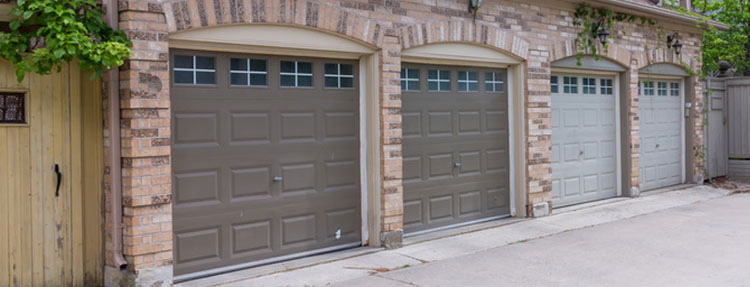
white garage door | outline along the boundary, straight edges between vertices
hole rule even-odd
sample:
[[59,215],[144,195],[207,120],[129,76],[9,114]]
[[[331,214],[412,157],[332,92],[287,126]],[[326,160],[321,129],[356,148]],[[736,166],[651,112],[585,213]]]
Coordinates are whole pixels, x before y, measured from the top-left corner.
[[553,206],[558,207],[617,196],[617,178],[616,91],[613,77],[569,75],[552,75],[551,80],[552,133],[551,137],[553,158],[552,163],[552,186]]
[[680,81],[656,80],[650,80],[642,79],[640,83],[639,95],[640,143],[641,158],[640,163],[640,184],[643,191],[679,184],[683,181],[682,146],[682,90]]

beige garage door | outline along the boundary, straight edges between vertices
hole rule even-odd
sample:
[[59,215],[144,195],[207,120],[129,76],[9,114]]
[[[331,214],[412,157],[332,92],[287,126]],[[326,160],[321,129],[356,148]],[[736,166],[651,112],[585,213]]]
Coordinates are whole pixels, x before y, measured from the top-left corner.
[[172,50],[172,140],[174,200],[175,276],[203,271],[218,272],[315,252],[358,245],[360,241],[360,194],[358,88],[357,62],[341,60],[218,53]]
[[404,64],[401,77],[403,104],[403,167],[404,201],[404,228],[407,233],[411,233],[484,219],[509,215],[509,159],[508,104],[506,88],[506,70],[462,67]]

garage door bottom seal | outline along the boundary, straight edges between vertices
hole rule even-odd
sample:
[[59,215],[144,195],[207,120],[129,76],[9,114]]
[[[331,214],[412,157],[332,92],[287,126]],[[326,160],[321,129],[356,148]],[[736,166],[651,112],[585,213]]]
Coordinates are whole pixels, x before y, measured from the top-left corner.
[[434,232],[466,226],[485,222],[497,220],[506,218],[511,217],[510,213],[505,215],[496,216],[465,222],[443,226],[430,229],[406,233],[404,234],[404,238],[412,237],[420,235]]

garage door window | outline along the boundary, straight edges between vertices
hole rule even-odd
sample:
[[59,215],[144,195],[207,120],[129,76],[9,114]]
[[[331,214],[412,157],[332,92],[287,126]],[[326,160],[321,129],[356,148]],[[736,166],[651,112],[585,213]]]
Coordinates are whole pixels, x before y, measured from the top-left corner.
[[215,84],[215,60],[213,57],[197,56],[175,55],[174,58],[174,66],[173,70],[174,74],[174,83],[178,84],[201,85],[211,85]]
[[569,94],[576,94],[578,93],[577,84],[577,78],[575,77],[564,77],[563,86],[564,93]]
[[654,94],[654,82],[650,81],[644,81],[643,83],[642,81],[643,91],[643,95],[648,96],[653,96]]
[[661,96],[667,96],[667,83],[663,82],[658,82],[658,95]]
[[609,95],[613,95],[613,81],[610,79],[602,79],[600,80],[601,94]]
[[450,91],[450,70],[428,70],[428,89],[431,91]]
[[478,91],[478,73],[469,71],[458,71],[458,90],[466,92]]
[[[504,92],[504,86],[503,75],[499,73],[491,72],[487,72],[485,75],[485,88],[487,92]],[[554,81],[555,89],[554,93],[556,90],[557,80],[555,76],[555,83]]]
[[556,76],[551,76],[550,80],[551,86],[551,92],[554,93],[558,93],[559,91],[558,77]]
[[680,94],[680,90],[679,83],[670,83],[670,95],[673,96],[679,96]]
[[267,64],[266,60],[262,60],[245,58],[230,58],[230,79],[231,85],[242,86],[267,86]]
[[280,77],[280,83],[282,87],[312,87],[313,85],[312,63],[308,62],[290,61],[281,61],[280,64],[281,68]]
[[596,79],[594,78],[583,78],[582,82],[583,86],[583,93],[586,94],[596,94]]
[[402,91],[417,91],[420,89],[419,84],[419,69],[407,69],[403,68],[405,69],[401,69],[401,87]]
[[354,75],[353,74],[353,66],[348,64],[325,64],[325,88],[352,88]]

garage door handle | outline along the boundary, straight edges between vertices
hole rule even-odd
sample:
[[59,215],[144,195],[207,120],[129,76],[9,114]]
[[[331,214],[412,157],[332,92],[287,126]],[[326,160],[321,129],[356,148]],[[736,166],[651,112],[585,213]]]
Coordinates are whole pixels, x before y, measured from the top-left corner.
[[283,180],[283,177],[279,176],[274,176],[273,179],[274,182],[279,182]]
[[54,166],[54,171],[56,174],[57,181],[56,188],[55,197],[59,197],[59,192],[62,178],[62,174],[60,171],[59,165],[56,163]]
[[461,163],[459,162],[454,162],[454,167],[461,167]]
[[657,150],[660,146],[659,144],[656,144],[656,145]]

